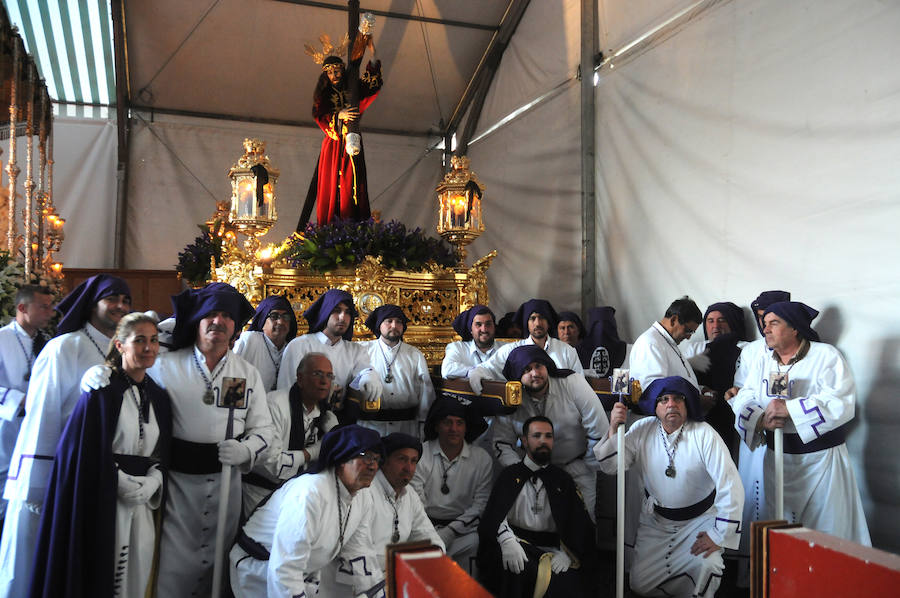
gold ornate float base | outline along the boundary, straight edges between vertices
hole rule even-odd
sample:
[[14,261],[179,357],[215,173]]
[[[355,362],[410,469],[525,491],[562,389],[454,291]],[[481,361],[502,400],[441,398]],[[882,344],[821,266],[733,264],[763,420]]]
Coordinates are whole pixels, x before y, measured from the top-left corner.
[[400,305],[410,320],[404,341],[422,350],[429,366],[440,365],[446,344],[459,339],[452,327],[452,321],[460,312],[476,304],[489,304],[486,271],[497,254],[496,249],[480,259],[468,270],[457,270],[435,266],[424,272],[412,272],[386,269],[378,257],[367,256],[356,268],[323,273],[289,268],[256,266],[241,260],[232,260],[215,269],[214,280],[229,283],[247,296],[255,306],[265,296],[282,295],[288,299],[298,317],[299,335],[307,331],[302,314],[318,297],[331,288],[343,289],[352,294],[361,317],[355,322],[354,339],[363,340],[374,338],[363,322],[373,310],[384,304]]

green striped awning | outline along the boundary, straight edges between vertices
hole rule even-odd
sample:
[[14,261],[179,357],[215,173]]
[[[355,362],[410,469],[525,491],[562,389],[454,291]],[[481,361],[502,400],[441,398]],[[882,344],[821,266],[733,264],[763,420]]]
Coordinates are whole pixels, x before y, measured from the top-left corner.
[[45,80],[51,99],[62,104],[81,104],[91,106],[113,106],[116,100],[112,29],[109,0],[2,0],[11,21],[18,27],[28,52],[34,57],[41,76]]

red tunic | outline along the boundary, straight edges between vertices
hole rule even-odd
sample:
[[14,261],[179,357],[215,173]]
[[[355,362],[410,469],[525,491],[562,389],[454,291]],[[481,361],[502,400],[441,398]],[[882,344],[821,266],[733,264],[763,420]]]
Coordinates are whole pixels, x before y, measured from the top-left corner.
[[[315,98],[312,115],[325,134],[320,151],[316,174],[317,222],[321,225],[336,219],[366,220],[370,217],[364,151],[353,157],[346,153],[345,146],[346,124],[338,119],[339,110],[349,106],[349,92],[331,86],[319,97]],[[381,67],[380,60],[373,64],[371,60],[367,65],[365,73],[360,77],[359,106],[360,117],[376,97],[382,85]]]

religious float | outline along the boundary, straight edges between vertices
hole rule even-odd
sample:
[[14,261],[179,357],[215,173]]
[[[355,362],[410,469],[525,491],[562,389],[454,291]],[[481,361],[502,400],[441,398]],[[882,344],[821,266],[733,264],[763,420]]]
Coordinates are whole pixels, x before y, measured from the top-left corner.
[[[453,248],[436,238],[428,238],[419,230],[409,231],[399,222],[381,223],[378,216],[363,222],[340,221],[319,226],[311,225],[280,243],[263,246],[260,239],[277,221],[276,188],[279,172],[266,155],[264,141],[245,138],[244,153],[228,172],[232,188],[230,201],[217,202],[215,214],[205,224],[203,234],[179,256],[179,272],[187,283],[198,286],[210,281],[226,282],[243,292],[254,305],[269,294],[287,297],[298,316],[328,288],[340,288],[351,293],[362,316],[355,321],[355,338],[373,338],[363,322],[370,312],[383,304],[399,304],[411,320],[403,340],[422,349],[430,366],[440,364],[446,344],[458,339],[450,324],[459,312],[477,304],[489,304],[487,271],[496,254],[495,250],[466,266],[466,247],[484,231],[481,202],[485,188],[469,168],[469,158],[454,155],[449,171],[437,188],[439,208],[437,231]],[[299,317],[300,333],[305,332],[306,321]],[[239,234],[246,238],[239,244]]]

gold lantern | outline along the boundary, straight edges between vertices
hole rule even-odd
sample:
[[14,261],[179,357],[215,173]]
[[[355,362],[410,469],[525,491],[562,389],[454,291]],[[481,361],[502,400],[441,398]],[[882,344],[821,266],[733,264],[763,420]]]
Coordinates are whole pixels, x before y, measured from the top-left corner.
[[259,237],[265,234],[277,220],[275,187],[279,173],[270,163],[265,153],[265,141],[247,138],[243,143],[245,153],[228,172],[232,185],[232,193],[229,220],[234,228],[248,237],[243,247],[251,257],[255,255],[260,245]]
[[439,207],[437,231],[443,238],[454,246],[459,268],[464,268],[466,255],[465,246],[475,240],[484,230],[481,205],[482,196],[485,188],[478,180],[476,174],[469,170],[470,161],[468,157],[454,155],[451,160],[451,168],[437,188]]

